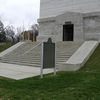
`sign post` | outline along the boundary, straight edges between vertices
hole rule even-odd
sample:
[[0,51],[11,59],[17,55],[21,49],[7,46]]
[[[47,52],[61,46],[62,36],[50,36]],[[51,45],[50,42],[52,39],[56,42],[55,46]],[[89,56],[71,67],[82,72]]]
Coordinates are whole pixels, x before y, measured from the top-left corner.
[[55,65],[56,67],[55,60],[56,55],[55,52],[55,43],[52,43],[51,37],[50,39],[49,37],[48,41],[43,43],[42,45],[42,49],[41,62],[41,78],[43,78],[43,69],[48,68],[54,68],[54,75],[56,75],[56,69]]

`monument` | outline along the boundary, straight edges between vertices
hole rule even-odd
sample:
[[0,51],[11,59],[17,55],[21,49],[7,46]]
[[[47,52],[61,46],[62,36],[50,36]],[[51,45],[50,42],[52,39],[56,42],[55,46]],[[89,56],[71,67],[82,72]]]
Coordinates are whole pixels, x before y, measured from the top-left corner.
[[38,40],[45,40],[45,39],[50,37],[54,40],[52,41],[77,41],[94,40],[100,40],[100,0],[40,0],[40,18],[38,20],[40,28],[40,34],[38,38]]

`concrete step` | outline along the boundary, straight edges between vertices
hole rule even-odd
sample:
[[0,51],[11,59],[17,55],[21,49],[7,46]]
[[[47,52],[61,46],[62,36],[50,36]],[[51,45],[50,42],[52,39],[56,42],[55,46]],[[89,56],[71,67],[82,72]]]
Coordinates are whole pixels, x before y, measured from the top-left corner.
[[[16,49],[14,50],[10,53],[6,55],[1,58],[0,59],[1,62],[11,63],[12,64],[16,64],[30,66],[40,66],[41,64],[41,45],[37,47],[33,50],[30,50],[38,44],[40,43],[38,42],[35,43],[27,42],[26,43],[21,46],[20,46]],[[59,42],[57,43],[56,44],[56,58],[57,56],[56,63],[58,64],[64,62],[66,62],[73,54],[78,48],[81,44],[82,43],[67,42]]]
[[22,63],[18,62],[20,63],[14,62],[9,62],[3,61],[3,63],[6,63],[19,65],[29,66],[36,67],[41,67],[41,65],[40,64],[36,64],[32,63],[33,64],[29,63],[25,63],[25,62]]

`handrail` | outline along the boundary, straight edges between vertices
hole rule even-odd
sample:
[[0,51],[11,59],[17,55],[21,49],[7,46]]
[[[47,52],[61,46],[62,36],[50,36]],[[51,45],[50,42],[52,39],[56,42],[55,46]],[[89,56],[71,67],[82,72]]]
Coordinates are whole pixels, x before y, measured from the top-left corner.
[[48,39],[46,39],[44,40],[35,46],[24,53],[18,56],[26,55],[24,54],[26,54],[40,45],[45,41]]
[[23,54],[22,55],[26,54],[37,47],[43,43],[41,41],[40,43],[30,49]]

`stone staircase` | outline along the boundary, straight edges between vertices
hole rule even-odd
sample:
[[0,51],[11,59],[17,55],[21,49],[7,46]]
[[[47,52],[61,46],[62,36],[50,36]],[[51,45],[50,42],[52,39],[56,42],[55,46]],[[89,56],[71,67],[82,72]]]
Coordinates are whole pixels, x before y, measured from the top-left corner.
[[[34,66],[38,67],[39,64],[40,66],[40,60],[41,58],[40,53],[41,49],[40,51],[41,47],[41,45],[37,46],[39,43],[40,42],[25,42],[23,45],[19,46],[19,47],[8,54],[7,54],[4,56],[0,58],[0,62],[14,64],[23,65],[30,66]],[[33,49],[36,45],[37,47],[34,49]]]
[[56,62],[57,65],[60,63],[66,62],[73,54],[82,44],[82,42],[78,43],[80,42],[59,42],[57,43],[56,44],[56,60],[57,64]]
[[[34,43],[30,42],[26,42],[20,46],[19,47],[8,54],[7,54],[4,56],[0,58],[0,62],[14,64],[23,65],[27,66],[40,67],[41,65],[41,44],[38,42],[32,42]],[[79,48],[82,43],[70,42],[57,42],[56,45],[56,63],[57,65],[63,62],[66,62],[69,58],[70,57],[71,57],[74,52]]]

